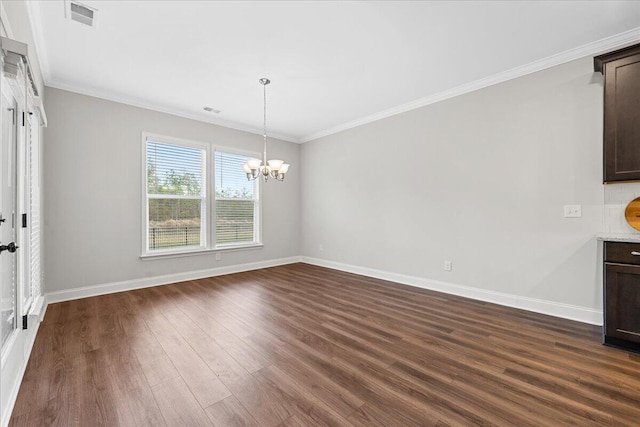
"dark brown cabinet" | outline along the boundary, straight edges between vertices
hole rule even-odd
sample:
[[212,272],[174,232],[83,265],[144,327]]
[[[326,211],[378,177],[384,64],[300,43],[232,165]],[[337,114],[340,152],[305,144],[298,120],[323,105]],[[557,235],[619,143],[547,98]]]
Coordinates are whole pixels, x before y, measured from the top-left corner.
[[605,78],[604,89],[604,182],[640,180],[640,45],[636,45],[596,57],[594,61],[595,70],[603,73]]
[[640,243],[605,242],[604,246],[605,254],[604,275],[605,283],[605,312],[604,343],[615,346],[640,352]]

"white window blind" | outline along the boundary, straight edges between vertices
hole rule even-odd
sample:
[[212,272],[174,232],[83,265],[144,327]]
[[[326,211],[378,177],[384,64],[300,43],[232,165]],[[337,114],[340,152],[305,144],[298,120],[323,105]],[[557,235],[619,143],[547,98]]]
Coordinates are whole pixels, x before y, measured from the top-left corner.
[[241,243],[257,242],[257,208],[258,208],[256,187],[257,181],[248,181],[241,166],[248,160],[247,156],[227,152],[215,151],[215,200],[216,218],[215,233],[217,246]]
[[205,171],[206,151],[202,148],[174,143],[169,143],[146,140],[147,212],[148,216],[147,251],[154,251],[179,248],[206,247],[206,240],[206,205]]
[[38,125],[38,119],[34,116],[30,116],[28,147],[29,199],[29,222],[28,226],[29,234],[29,272],[31,297],[36,298],[42,295],[41,243],[41,214],[40,191],[40,129]]

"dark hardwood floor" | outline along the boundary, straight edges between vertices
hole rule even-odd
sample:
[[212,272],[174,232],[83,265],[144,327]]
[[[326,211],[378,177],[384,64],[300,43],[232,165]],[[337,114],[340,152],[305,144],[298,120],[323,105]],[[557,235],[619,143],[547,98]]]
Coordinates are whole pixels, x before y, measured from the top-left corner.
[[571,425],[640,425],[640,356],[600,345],[601,328],[303,264],[285,266],[84,299],[50,305],[38,334],[11,421],[11,426],[164,426],[299,426],[306,425],[405,426],[483,425],[548,426]]

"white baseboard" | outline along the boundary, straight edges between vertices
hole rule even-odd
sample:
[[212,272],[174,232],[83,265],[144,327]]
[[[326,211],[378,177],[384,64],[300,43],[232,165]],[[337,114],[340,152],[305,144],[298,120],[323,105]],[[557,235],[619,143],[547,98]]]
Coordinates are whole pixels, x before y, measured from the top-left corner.
[[10,391],[9,404],[3,412],[1,426],[7,426],[19,389],[36,336],[39,326],[48,304],[58,302],[179,282],[248,271],[300,262],[385,280],[407,285],[446,293],[521,309],[596,325],[603,325],[603,312],[594,309],[481,289],[380,270],[303,256],[292,257],[172,274],[85,287],[48,293],[43,301],[37,304],[37,309],[30,313],[30,319],[38,320],[36,328],[29,332],[25,348],[27,356],[19,368],[14,385]]
[[8,426],[10,419],[27,366],[34,343],[36,338],[40,323],[43,318],[47,308],[46,298],[41,297],[38,301],[36,309],[32,310],[29,315],[29,322],[36,321],[35,328],[31,328],[26,331],[26,336],[22,342],[19,340],[14,341],[13,345],[18,345],[23,344],[24,352],[24,357],[17,369],[8,373],[15,376],[12,386],[10,388],[7,404],[3,409],[0,426],[4,427]]
[[407,285],[460,296],[525,310],[600,326],[603,324],[603,312],[595,309],[554,302],[498,292],[439,281],[369,268],[302,256],[301,261],[305,263],[399,283]]
[[300,262],[302,257],[296,256],[294,257],[284,258],[213,268],[172,274],[103,284],[47,293],[47,302],[52,303],[65,301],[101,295],[168,284],[179,282],[248,271]]
[[596,325],[603,325],[603,311],[595,309],[516,295],[498,292],[407,275],[304,256],[291,257],[201,270],[110,283],[47,293],[47,303],[53,303],[154,286],[248,271],[300,262],[348,272],[455,295],[568,319]]

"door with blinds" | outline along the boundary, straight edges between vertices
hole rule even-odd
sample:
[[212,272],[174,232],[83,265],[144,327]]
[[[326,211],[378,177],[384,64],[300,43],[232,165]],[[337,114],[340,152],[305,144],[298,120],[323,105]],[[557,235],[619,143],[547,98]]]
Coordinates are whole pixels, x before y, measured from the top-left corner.
[[17,328],[17,306],[18,282],[17,278],[18,268],[16,249],[16,245],[18,225],[16,220],[17,206],[17,158],[18,124],[21,114],[17,101],[8,85],[2,84],[1,114],[0,123],[2,130],[1,136],[0,163],[0,257],[0,332],[3,356],[8,343]]
[[0,424],[7,425],[13,398],[17,392],[29,355],[29,350],[35,339],[37,329],[45,308],[41,288],[42,282],[40,246],[40,131],[47,121],[37,85],[34,81],[27,56],[27,44],[7,38],[0,30],[0,146],[0,343],[1,347],[0,368]]

